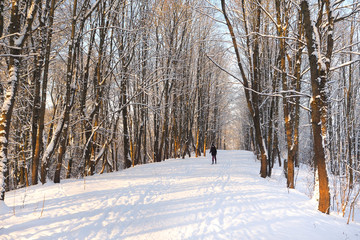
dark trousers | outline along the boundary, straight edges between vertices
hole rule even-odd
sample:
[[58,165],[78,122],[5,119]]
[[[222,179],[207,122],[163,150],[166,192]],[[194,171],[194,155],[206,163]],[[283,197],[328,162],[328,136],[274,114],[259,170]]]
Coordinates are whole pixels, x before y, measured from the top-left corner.
[[215,165],[217,162],[216,155],[212,155],[212,164],[214,164],[214,159],[215,161]]

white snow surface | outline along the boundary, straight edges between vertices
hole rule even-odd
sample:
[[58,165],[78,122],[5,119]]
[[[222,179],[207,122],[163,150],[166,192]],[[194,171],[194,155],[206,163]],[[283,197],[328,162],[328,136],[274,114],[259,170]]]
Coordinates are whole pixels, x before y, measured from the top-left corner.
[[[360,239],[360,224],[356,222],[346,225],[346,220],[335,213],[328,216],[317,211],[317,203],[299,190],[288,190],[280,168],[274,170],[273,177],[264,179],[259,176],[260,164],[251,152],[241,151],[220,151],[218,153],[218,164],[211,166],[211,156],[195,158],[173,159],[163,162],[144,165],[118,172],[92,176],[77,180],[64,180],[59,184],[50,183],[43,186],[39,185],[6,193],[5,204],[0,205],[0,239],[142,239],[146,240],[177,239],[272,239],[276,240],[301,239],[337,239]],[[300,190],[305,184],[301,183],[300,173],[297,179],[297,186]]]

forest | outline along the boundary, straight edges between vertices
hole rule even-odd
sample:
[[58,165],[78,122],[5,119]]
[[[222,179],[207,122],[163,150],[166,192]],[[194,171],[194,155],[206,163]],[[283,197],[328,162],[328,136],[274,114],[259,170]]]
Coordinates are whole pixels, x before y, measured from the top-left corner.
[[84,178],[91,175],[122,170],[136,165],[163,161],[170,158],[182,158],[186,155],[205,156],[212,142],[220,149],[241,149],[255,151],[261,164],[258,177],[270,177],[274,163],[283,166],[288,188],[295,188],[296,170],[300,164],[311,165],[314,173],[314,192],[319,198],[319,211],[329,213],[331,208],[349,217],[353,215],[360,192],[360,3],[356,0],[274,0],[270,1],[218,0],[0,0],[0,201],[4,200],[7,191],[51,181],[57,183],[66,178]]

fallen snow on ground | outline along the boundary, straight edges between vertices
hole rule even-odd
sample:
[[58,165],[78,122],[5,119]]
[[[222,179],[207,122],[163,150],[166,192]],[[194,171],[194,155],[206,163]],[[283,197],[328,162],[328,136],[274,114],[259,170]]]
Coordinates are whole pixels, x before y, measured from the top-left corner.
[[325,215],[317,211],[316,203],[298,190],[288,190],[285,186],[279,169],[274,173],[274,177],[265,179],[259,177],[259,162],[255,161],[252,153],[243,151],[218,151],[218,165],[211,165],[209,157],[168,160],[164,162],[144,165],[118,172],[94,176],[79,180],[65,180],[58,184],[50,184],[34,186],[24,189],[8,192],[5,201],[6,206],[0,207],[0,239],[152,239],[156,240],[169,239],[272,239],[278,240],[289,239],[337,239],[360,239],[360,223],[345,224],[347,220],[336,215]]

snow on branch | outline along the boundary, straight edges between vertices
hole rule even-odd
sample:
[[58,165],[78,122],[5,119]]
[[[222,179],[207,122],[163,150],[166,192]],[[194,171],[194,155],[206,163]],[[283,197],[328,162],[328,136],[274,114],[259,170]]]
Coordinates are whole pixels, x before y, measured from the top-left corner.
[[350,61],[337,66],[329,69],[331,70],[329,71],[333,71],[336,70],[340,68],[342,68],[355,63],[360,61],[360,59],[355,59],[357,60]]
[[[91,14],[97,7],[102,0],[97,0],[97,2],[95,2],[93,6],[89,9],[87,13],[85,14],[84,19],[87,19]],[[77,18],[80,16],[75,17]]]
[[356,55],[360,55],[360,52],[346,51],[342,51],[341,53],[351,54]]
[[237,77],[233,74],[231,73],[227,70],[221,66],[208,55],[206,53],[207,59],[208,57],[210,61],[214,63],[217,67],[231,76],[235,79],[239,81],[242,85],[244,85],[243,82],[243,80]]
[[284,37],[273,35],[265,34],[258,32],[251,32],[247,35],[243,35],[242,37],[247,37],[249,35],[257,35],[261,37],[271,38],[276,39],[284,39],[296,41],[303,44],[303,45],[307,45],[305,44],[307,43],[297,38],[291,37]]
[[274,24],[277,28],[281,28],[281,24],[280,26],[276,21],[271,15],[262,5],[262,4],[259,3],[258,5]]
[[[235,76],[235,75],[231,73],[223,67],[218,64],[217,62],[213,60],[210,56],[206,55],[217,67],[234,78],[240,82],[243,87],[243,88],[256,94],[261,96],[278,97],[284,98],[297,97],[304,97],[311,98],[311,96],[307,94],[299,92],[294,90],[282,91],[270,93],[267,93],[259,92],[251,88],[245,87],[242,80]],[[283,96],[287,93],[292,93],[296,95],[287,96]],[[309,109],[305,107],[304,107],[301,107],[307,110]]]
[[360,4],[358,2],[353,4],[345,7],[349,8],[351,7],[353,8],[351,12],[341,17],[335,19],[334,22],[335,23],[345,20],[347,18],[348,18],[357,13],[360,12]]
[[33,22],[34,22],[35,16],[36,15],[38,6],[37,7],[36,1],[33,1],[31,5],[27,14],[26,22],[26,26],[24,28],[20,34],[19,32],[19,36],[15,41],[15,46],[20,47],[22,47],[24,44],[28,36],[31,31]]
[[[345,50],[345,52],[342,50],[347,49],[360,44],[360,41],[358,41],[356,42],[341,48],[333,52],[335,53],[339,53],[339,52],[343,53],[347,53]],[[358,52],[357,54],[359,54]]]

